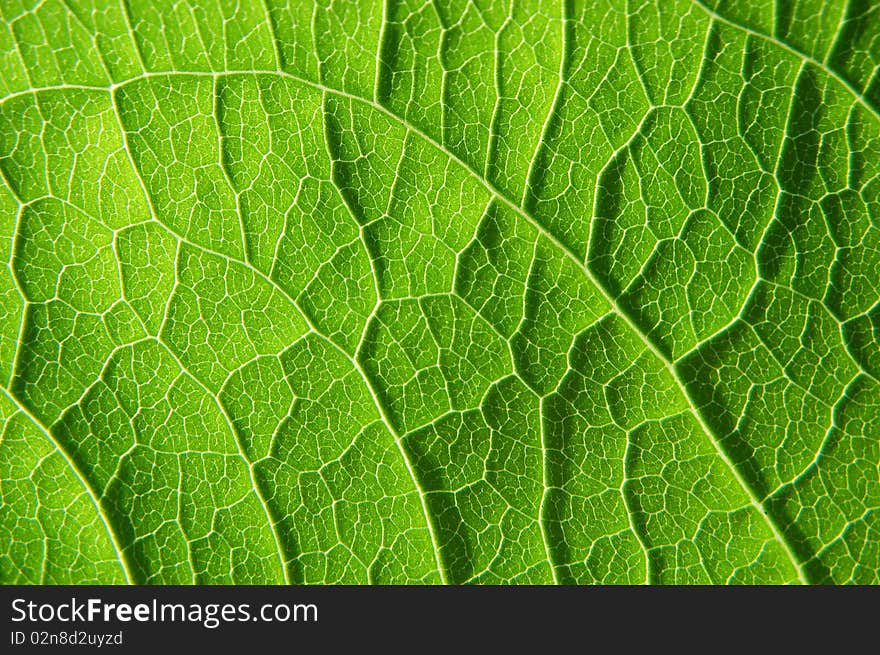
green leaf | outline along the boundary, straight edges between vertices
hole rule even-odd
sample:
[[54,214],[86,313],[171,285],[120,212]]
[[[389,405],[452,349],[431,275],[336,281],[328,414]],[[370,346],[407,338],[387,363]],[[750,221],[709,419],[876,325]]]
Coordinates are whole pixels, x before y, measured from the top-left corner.
[[33,583],[878,583],[880,578],[880,7],[864,0],[762,2],[758,0],[393,2],[0,0],[0,260],[9,263],[0,273],[0,583]]

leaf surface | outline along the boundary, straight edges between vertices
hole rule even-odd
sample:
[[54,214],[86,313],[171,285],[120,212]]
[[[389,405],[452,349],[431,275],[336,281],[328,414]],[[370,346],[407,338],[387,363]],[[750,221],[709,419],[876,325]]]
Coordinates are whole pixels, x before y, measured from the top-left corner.
[[880,27],[880,11],[872,2],[621,1],[303,2],[299,0],[155,2],[1,0],[0,10],[0,259],[0,507],[0,581],[34,583],[880,583]]

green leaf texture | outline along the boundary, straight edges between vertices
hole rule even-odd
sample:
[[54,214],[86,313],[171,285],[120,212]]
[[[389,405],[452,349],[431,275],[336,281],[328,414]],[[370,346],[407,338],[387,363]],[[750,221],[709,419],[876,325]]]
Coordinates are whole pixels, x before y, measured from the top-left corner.
[[0,582],[9,583],[879,583],[880,552],[880,6],[875,0],[345,0],[0,0],[0,554]]

